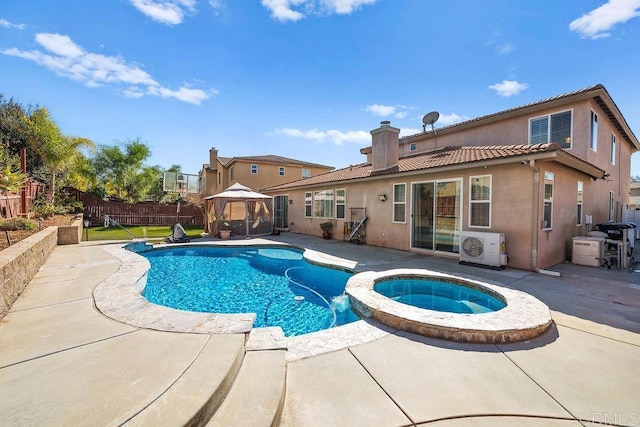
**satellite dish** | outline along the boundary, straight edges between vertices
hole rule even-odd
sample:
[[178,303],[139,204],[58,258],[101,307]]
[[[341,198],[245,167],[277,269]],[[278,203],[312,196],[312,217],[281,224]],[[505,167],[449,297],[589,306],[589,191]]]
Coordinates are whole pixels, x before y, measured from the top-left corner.
[[424,116],[422,122],[423,120],[423,131],[427,132],[426,131],[426,126],[429,124],[435,133],[434,124],[439,118],[439,113],[436,111],[432,111]]
[[427,114],[423,117],[423,124],[428,125],[433,125],[439,118],[439,114],[436,110]]

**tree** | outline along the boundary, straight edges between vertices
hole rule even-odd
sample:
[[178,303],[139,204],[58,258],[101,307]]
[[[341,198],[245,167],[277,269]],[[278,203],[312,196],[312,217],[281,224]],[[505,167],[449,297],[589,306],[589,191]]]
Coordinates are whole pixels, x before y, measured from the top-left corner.
[[631,178],[631,182],[640,182],[640,176],[636,175],[637,176],[632,176]]
[[0,144],[6,149],[8,154],[12,156],[17,156],[22,148],[26,148],[27,152],[27,170],[28,174],[44,179],[44,170],[42,161],[28,141],[32,138],[32,132],[24,118],[28,113],[23,106],[11,98],[7,100],[0,92]]
[[100,146],[92,161],[99,180],[104,186],[107,194],[113,194],[118,197],[130,201],[139,201],[147,198],[153,188],[162,177],[160,166],[149,167],[144,165],[144,161],[151,155],[150,148],[138,139],[134,139],[122,144],[110,146]]
[[62,173],[69,169],[74,163],[78,157],[82,155],[80,149],[83,147],[92,147],[95,145],[89,139],[64,135],[50,116],[49,111],[45,108],[38,108],[24,118],[32,134],[28,141],[40,157],[48,171],[49,177],[49,187],[47,195],[47,202],[53,203],[56,185],[56,177],[58,173]]

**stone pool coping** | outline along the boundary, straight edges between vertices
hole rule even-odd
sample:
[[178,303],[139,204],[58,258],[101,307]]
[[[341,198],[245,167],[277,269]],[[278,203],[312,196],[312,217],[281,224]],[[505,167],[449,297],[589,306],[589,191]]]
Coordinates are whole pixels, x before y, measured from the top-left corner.
[[[522,341],[536,337],[547,331],[552,323],[551,313],[547,305],[531,295],[485,282],[469,279],[429,270],[417,269],[395,269],[381,272],[364,272],[353,276],[347,283],[345,291],[349,297],[352,307],[363,316],[381,322],[394,328],[425,336],[459,342],[482,343],[504,343]],[[395,301],[373,290],[376,281],[392,279],[397,277],[408,278],[422,278],[447,281],[485,291],[506,301],[507,306],[495,312],[472,314],[459,314],[422,309]]]
[[[109,318],[135,327],[170,332],[213,334],[250,333],[255,319],[256,313],[226,314],[194,312],[175,309],[151,303],[141,295],[150,265],[146,258],[125,248],[126,245],[108,246],[101,249],[120,260],[119,270],[97,286],[93,292],[94,304],[99,311]],[[355,268],[356,262],[283,243],[256,239],[240,243],[231,241],[227,242],[202,242],[171,245],[171,248],[195,246],[236,247],[256,246],[285,247],[302,250],[304,258],[315,264],[351,271]],[[165,245],[150,245],[143,241],[132,243],[155,249],[170,248]]]

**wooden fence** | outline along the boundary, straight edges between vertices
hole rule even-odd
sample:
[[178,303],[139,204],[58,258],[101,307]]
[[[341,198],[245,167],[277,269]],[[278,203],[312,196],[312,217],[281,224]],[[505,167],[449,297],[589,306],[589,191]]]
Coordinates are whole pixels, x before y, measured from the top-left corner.
[[177,220],[184,225],[191,225],[204,226],[204,219],[202,210],[193,204],[181,205],[179,218],[177,214],[177,204],[136,203],[111,202],[70,187],[65,187],[64,191],[84,204],[84,218],[90,218],[94,225],[104,224],[106,216],[122,225],[148,225],[169,226],[175,224]]
[[22,193],[9,193],[0,195],[0,217],[7,218],[17,217],[25,214],[30,211],[30,208],[33,204],[35,198],[41,193],[45,191],[45,185],[34,180],[28,179],[25,184],[22,190],[25,195],[26,208],[23,212],[22,199]]

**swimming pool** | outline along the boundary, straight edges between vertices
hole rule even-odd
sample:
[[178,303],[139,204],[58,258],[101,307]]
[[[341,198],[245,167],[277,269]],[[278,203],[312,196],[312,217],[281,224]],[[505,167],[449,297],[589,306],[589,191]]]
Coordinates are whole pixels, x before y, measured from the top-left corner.
[[428,279],[408,278],[402,279],[398,278],[379,282],[374,285],[375,291],[398,302],[420,308],[444,312],[473,314],[493,312],[502,309],[507,305],[504,301],[485,291],[451,282]]
[[313,265],[304,260],[302,251],[289,248],[259,247],[226,247],[185,246],[141,252],[151,265],[142,294],[149,302],[181,310],[212,313],[257,313],[253,327],[280,326],[286,336],[300,335],[352,322],[359,319],[351,310],[344,289],[347,280],[353,275],[349,272]]

